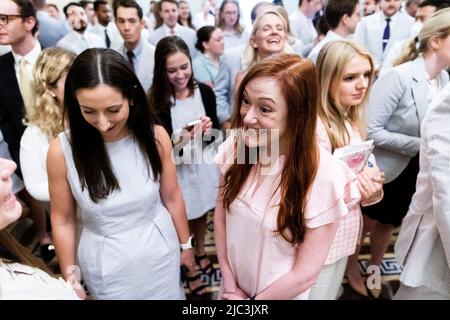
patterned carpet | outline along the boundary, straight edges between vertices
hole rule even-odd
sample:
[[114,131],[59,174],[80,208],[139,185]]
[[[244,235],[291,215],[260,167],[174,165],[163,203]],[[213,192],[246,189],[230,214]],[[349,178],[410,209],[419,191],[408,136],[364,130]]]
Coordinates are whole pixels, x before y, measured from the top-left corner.
[[[399,282],[398,280],[401,272],[400,268],[396,263],[393,251],[393,247],[397,237],[398,232],[395,232],[388,249],[385,255],[381,266],[382,292],[380,298],[382,300],[390,300],[391,298],[398,288]],[[214,265],[215,273],[210,277],[206,275],[202,275],[203,282],[208,286],[207,293],[203,299],[216,299],[220,285],[221,277],[214,244],[214,235],[213,214],[211,211],[208,215],[208,221],[206,239],[206,251]],[[370,255],[369,239],[365,238],[359,259],[361,270],[365,272],[367,265],[367,261]],[[364,300],[349,288],[345,279],[344,278],[342,294],[339,299],[342,300]],[[185,292],[188,299],[196,300],[200,298],[189,295],[190,290],[186,288]]]
[[[214,238],[213,212],[208,213],[208,220],[206,238],[206,245],[205,250],[210,259],[216,271],[211,276],[201,275],[203,281],[207,287],[207,293],[200,298],[190,295],[190,290],[185,287],[185,292],[188,299],[195,300],[201,299],[202,300],[216,299],[220,287],[221,277],[215,249]],[[397,289],[399,284],[398,280],[401,270],[397,264],[393,252],[393,246],[397,237],[397,231],[392,238],[388,250],[384,257],[381,267],[382,288],[381,299],[390,299]],[[35,236],[35,232],[30,219],[22,219],[19,223],[15,224],[12,230],[13,234],[33,252],[37,255],[38,243]],[[368,239],[366,238],[363,245],[359,259],[361,270],[365,271],[370,251]],[[363,299],[351,290],[344,279],[342,288],[343,288],[340,300],[361,300]],[[55,273],[59,273],[58,267],[55,261],[50,266]]]

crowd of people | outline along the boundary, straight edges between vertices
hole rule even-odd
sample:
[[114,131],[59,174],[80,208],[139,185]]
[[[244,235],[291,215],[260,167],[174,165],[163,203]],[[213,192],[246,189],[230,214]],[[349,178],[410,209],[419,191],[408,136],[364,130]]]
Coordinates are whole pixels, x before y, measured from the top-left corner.
[[[150,11],[146,14],[136,0],[105,0],[70,2],[62,8],[43,0],[1,0],[0,5],[0,299],[185,299],[185,287],[194,297],[204,297],[208,289],[201,276],[217,272],[204,247],[208,212],[214,212],[214,238],[221,277],[218,299],[235,300],[283,299],[338,300],[345,275],[350,289],[362,299],[379,299],[383,287],[370,285],[358,258],[365,236],[370,238],[369,266],[379,268],[395,229],[400,228],[395,250],[398,263],[403,269],[394,299],[450,299],[450,126],[450,2],[446,0],[299,0],[297,9],[289,14],[281,1],[259,1],[251,12],[252,30],[243,27],[239,0],[202,1],[200,12],[191,13],[189,0],[150,0]],[[25,215],[34,221],[39,249],[35,257],[10,234],[12,224]],[[50,262],[59,264],[58,276],[48,268]]]

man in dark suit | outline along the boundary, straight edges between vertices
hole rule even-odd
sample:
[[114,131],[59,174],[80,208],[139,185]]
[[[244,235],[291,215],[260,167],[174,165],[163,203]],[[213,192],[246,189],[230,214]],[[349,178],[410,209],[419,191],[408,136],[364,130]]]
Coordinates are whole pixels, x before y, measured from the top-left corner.
[[[23,122],[25,114],[25,102],[28,107],[32,107],[31,94],[32,88],[31,83],[33,67],[41,51],[41,46],[35,37],[38,27],[35,9],[29,0],[0,0],[0,44],[11,46],[12,51],[0,57],[0,129],[8,146],[12,158],[18,166],[16,174],[21,177],[19,154],[21,138],[25,128]],[[46,219],[45,212],[41,204],[30,196],[24,188],[19,194],[20,198],[30,207],[32,216],[35,223],[40,244],[40,252],[45,261],[49,261],[55,256],[54,248],[51,244],[51,240],[46,230]]]
[[[20,86],[20,68],[19,64],[22,59],[27,60],[23,69],[29,72],[28,79],[32,79],[32,69],[36,60],[40,53],[41,48],[34,36],[38,28],[35,9],[28,0],[4,0],[0,2],[0,44],[7,45],[11,45],[12,51],[0,57],[0,128],[8,145],[12,158],[19,167],[19,156],[20,140],[25,128],[22,121],[25,113],[24,102]],[[18,167],[17,174],[21,176],[20,168]]]

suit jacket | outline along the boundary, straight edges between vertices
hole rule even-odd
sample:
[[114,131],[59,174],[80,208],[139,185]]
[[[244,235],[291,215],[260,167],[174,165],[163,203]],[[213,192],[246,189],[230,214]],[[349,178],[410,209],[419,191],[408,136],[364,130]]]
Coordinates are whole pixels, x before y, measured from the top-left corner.
[[450,297],[450,185],[449,181],[450,167],[450,85],[446,86],[441,97],[433,102],[422,124],[422,136],[420,152],[420,171],[417,179],[416,192],[413,197],[408,213],[404,219],[395,247],[397,262],[404,267],[400,280],[406,285],[412,287],[424,286],[444,295]]
[[[423,57],[413,60],[396,67],[383,74],[374,84],[369,99],[369,104],[366,110],[367,132],[368,139],[374,139],[375,148],[374,153],[381,171],[385,171],[386,183],[395,179],[405,169],[411,158],[418,153],[420,146],[420,126],[428,108],[428,76],[426,72]],[[442,71],[438,77],[438,81],[444,86],[448,83],[449,78],[446,72]]]
[[[154,66],[155,54],[155,47],[147,42],[147,41],[141,38],[140,43],[143,47],[138,60],[134,65],[135,73],[145,91],[147,92],[151,86],[153,81]],[[124,45],[123,40],[121,44],[118,48],[114,48],[120,53],[127,59],[127,50]]]
[[10,52],[0,57],[0,129],[8,146],[13,161],[16,162],[17,166],[16,174],[22,178],[19,159],[20,141],[22,135],[25,129],[25,125],[21,122],[25,115],[24,103],[19,88],[14,67],[14,58],[11,52]]
[[89,48],[104,48],[106,47],[102,38],[96,34],[92,33],[88,31],[85,31],[83,37],[87,39],[88,43],[83,42],[80,34],[72,30],[61,39],[55,46],[66,49],[78,54]]
[[382,10],[376,13],[362,18],[358,24],[355,32],[355,36],[354,40],[363,44],[371,54],[373,59],[374,59],[375,65],[382,65],[385,57],[395,42],[400,41],[404,39],[409,38],[412,27],[414,23],[414,19],[408,15],[402,12],[397,12],[395,16],[395,21],[390,23],[390,39],[383,53],[382,44],[383,35],[386,23]]
[[38,40],[40,43],[42,48],[54,47],[58,41],[66,35],[69,31],[69,29],[66,22],[62,20],[59,21],[49,16],[47,12],[43,11],[37,11],[37,18],[39,22],[39,31]]
[[225,51],[223,56],[224,58],[224,63],[220,65],[218,73],[214,83],[214,92],[216,96],[217,104],[217,114],[221,124],[232,117],[234,106],[234,91],[236,74],[242,70],[241,62],[242,56],[247,44],[235,47],[234,47]]
[[[178,34],[177,35],[185,41],[188,47],[193,59],[199,53],[195,46],[197,39],[196,32],[192,29],[179,25],[176,26]],[[149,42],[156,47],[158,42],[163,38],[167,36],[165,32],[164,25],[152,31],[149,36]]]

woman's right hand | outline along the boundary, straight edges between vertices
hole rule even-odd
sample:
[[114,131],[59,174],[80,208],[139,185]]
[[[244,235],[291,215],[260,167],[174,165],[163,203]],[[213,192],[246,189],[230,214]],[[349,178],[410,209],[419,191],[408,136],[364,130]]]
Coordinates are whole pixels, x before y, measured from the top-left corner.
[[80,283],[77,283],[74,287],[73,285],[74,290],[80,299],[85,300],[87,296],[85,291],[83,287],[82,287]]
[[248,297],[246,293],[241,290],[237,285],[232,275],[228,276],[227,276],[225,272],[223,272],[222,281],[223,288],[222,295],[221,299],[226,300],[235,300],[234,296],[238,296],[244,299]]
[[87,296],[85,291],[83,287],[78,280],[75,274],[72,274],[67,277],[67,282],[69,282],[77,295],[80,299],[85,300]]

